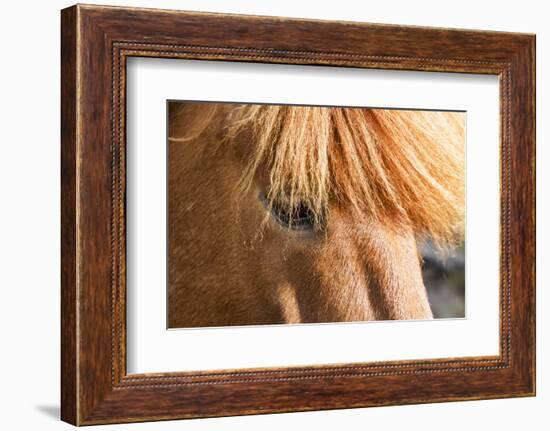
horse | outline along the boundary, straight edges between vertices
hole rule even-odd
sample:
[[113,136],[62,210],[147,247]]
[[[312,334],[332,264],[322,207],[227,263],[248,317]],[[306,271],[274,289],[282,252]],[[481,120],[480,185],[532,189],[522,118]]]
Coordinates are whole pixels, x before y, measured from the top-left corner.
[[168,108],[168,295],[167,318],[169,328],[426,319],[433,318],[422,276],[422,261],[417,244],[428,237],[444,255],[446,249],[464,241],[464,113],[454,112],[340,107],[191,102],[170,102]]

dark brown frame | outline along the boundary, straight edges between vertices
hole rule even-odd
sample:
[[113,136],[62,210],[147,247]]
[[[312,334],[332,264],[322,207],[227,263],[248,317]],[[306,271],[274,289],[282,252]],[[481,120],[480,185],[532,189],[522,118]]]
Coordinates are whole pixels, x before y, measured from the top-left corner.
[[[76,425],[373,406],[535,395],[535,35],[320,21],[79,5],[62,10],[61,40],[62,172],[62,232],[61,419]],[[125,361],[125,66],[127,57],[136,56],[351,67],[492,74],[500,76],[501,136],[501,245],[500,356],[302,367],[127,375]]]

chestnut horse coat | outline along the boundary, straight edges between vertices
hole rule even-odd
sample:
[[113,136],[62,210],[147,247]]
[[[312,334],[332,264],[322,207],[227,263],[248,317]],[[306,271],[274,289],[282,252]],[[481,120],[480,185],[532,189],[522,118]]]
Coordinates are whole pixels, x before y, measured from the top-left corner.
[[259,324],[335,322],[398,319],[426,319],[432,316],[422,277],[417,242],[428,236],[442,248],[463,241],[464,201],[464,121],[461,113],[352,108],[309,107],[172,102],[169,107],[168,264],[168,320],[170,328]]

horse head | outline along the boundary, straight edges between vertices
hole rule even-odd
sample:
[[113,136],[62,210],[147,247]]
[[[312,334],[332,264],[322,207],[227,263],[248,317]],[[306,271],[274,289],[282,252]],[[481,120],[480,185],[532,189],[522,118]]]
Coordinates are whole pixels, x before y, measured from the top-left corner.
[[335,322],[398,319],[426,319],[432,316],[421,274],[421,264],[417,242],[428,236],[442,249],[463,239],[464,201],[464,121],[461,113],[355,108],[172,102],[169,114],[169,292],[168,318],[170,327],[215,326],[255,324]]

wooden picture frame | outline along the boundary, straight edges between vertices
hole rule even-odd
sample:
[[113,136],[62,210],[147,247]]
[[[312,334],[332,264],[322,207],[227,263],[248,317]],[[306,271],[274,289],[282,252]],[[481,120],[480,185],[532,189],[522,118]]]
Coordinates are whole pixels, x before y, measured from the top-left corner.
[[[79,425],[375,406],[525,396],[535,395],[535,35],[493,32],[322,21],[79,5],[61,11],[61,103],[62,235],[61,416],[64,421]],[[147,374],[126,374],[125,268],[125,64],[131,56],[355,67],[360,68],[494,74],[500,77],[501,175],[500,352],[498,356],[278,368]]]

